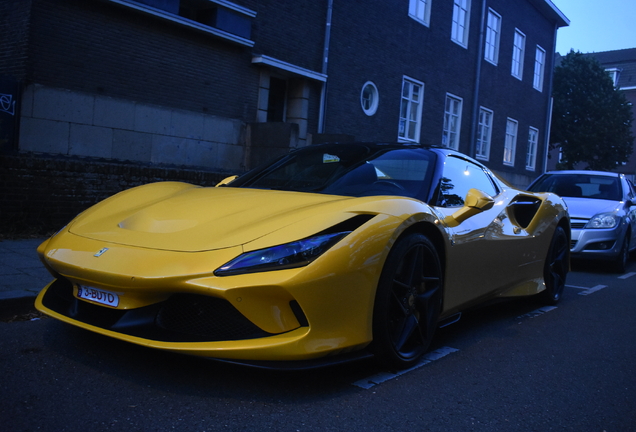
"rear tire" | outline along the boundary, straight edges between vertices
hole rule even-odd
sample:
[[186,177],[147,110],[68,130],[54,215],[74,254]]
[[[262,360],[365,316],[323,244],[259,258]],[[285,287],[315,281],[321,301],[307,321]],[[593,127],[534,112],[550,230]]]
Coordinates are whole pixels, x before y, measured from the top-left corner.
[[373,318],[373,338],[372,349],[378,361],[384,366],[401,369],[414,366],[428,349],[437,326],[442,304],[443,281],[441,264],[437,250],[430,240],[421,234],[411,234],[399,241],[390,252],[382,272],[376,294]]
[[547,288],[538,295],[540,300],[544,303],[550,305],[556,305],[561,298],[569,269],[569,250],[568,237],[564,229],[559,225],[555,231],[547,254],[544,269],[544,281]]

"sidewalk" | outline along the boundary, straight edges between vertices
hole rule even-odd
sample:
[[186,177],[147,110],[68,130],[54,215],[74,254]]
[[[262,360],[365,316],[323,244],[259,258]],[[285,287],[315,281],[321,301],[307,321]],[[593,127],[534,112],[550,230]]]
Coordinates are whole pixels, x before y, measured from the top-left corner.
[[51,276],[37,257],[36,248],[45,238],[40,239],[10,240],[0,240],[0,314],[8,314],[15,308],[16,314],[32,307],[34,299],[42,288],[52,280]]

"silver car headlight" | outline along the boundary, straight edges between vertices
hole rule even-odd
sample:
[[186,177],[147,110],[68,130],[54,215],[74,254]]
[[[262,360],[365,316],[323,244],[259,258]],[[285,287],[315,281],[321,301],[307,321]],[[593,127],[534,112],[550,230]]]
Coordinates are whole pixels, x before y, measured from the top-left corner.
[[620,222],[620,218],[614,213],[601,213],[592,217],[589,221],[585,226],[586,229],[610,229],[616,227]]

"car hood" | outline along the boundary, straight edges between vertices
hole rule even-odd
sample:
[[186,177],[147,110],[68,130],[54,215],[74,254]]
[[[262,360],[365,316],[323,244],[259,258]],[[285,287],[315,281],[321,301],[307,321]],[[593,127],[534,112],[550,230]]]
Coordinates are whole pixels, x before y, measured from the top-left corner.
[[571,217],[574,218],[588,219],[599,213],[618,211],[622,206],[621,202],[597,199],[585,198],[563,197],[568,207],[568,211]]
[[[206,188],[180,183],[159,183],[132,189],[116,195],[100,203],[86,211],[70,224],[69,231],[76,235],[102,241],[147,248],[181,251],[193,251],[212,250],[242,245],[302,220],[312,217],[312,223],[323,214],[324,223],[331,223],[334,214],[343,214],[341,205],[332,206],[337,202],[356,199],[349,197],[292,192],[224,187],[218,188]],[[325,228],[316,226],[316,230]]]

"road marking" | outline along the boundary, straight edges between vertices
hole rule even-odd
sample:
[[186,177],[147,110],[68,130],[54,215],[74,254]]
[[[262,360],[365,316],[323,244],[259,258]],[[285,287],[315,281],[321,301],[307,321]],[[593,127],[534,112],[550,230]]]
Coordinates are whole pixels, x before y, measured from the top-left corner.
[[578,293],[580,295],[588,295],[595,292],[608,287],[604,285],[598,285],[596,286],[588,289]]
[[636,272],[629,272],[631,273],[627,273],[618,277],[620,279],[626,279],[635,275],[636,275]]
[[565,285],[568,287],[583,290],[577,294],[585,296],[600,290],[608,287],[609,286],[602,285],[598,285],[591,288],[585,287],[581,287],[570,285]]
[[519,319],[527,317],[532,318],[536,317],[553,310],[557,308],[556,306],[546,306],[541,308],[540,308],[526,314],[525,314],[518,317],[516,318]]
[[564,285],[569,288],[572,288],[584,290],[590,289],[587,287],[583,287],[571,285]]
[[389,380],[400,376],[441,358],[451,353],[459,351],[458,349],[447,347],[443,347],[434,351],[427,353],[418,364],[410,368],[396,372],[381,372],[370,377],[359,380],[351,384],[364,389],[368,389],[374,386]]

